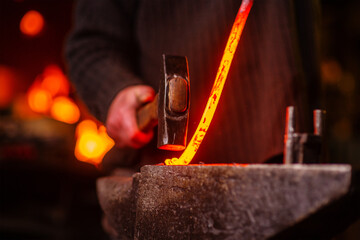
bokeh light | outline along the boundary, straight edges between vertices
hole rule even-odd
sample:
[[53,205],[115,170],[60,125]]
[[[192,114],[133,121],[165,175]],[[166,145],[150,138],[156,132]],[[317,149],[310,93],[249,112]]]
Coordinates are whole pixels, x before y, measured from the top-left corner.
[[73,100],[69,99],[71,98],[61,96],[54,99],[51,108],[50,113],[53,118],[59,121],[60,121],[71,124],[75,123],[79,120],[80,116],[80,111],[78,107]]
[[104,156],[114,145],[114,141],[107,135],[105,126],[101,125],[98,129],[95,122],[91,120],[84,120],[78,124],[76,131],[77,139],[74,154],[78,160],[96,165],[100,164]]
[[338,83],[341,79],[343,75],[343,71],[341,66],[338,61],[337,61],[333,59],[327,59],[329,60],[324,60],[321,64],[321,77],[322,81],[326,84],[333,85]]
[[34,86],[29,90],[28,95],[28,103],[31,109],[32,110],[37,113],[47,113],[49,110],[51,106],[52,102],[52,97],[50,93],[48,91],[36,86]]
[[52,96],[61,95],[68,95],[69,93],[70,85],[68,80],[60,68],[56,65],[49,65],[44,69],[43,74],[43,79],[41,85],[43,88],[48,90],[52,95]]
[[75,133],[77,137],[81,136],[82,135],[86,132],[93,132],[97,133],[97,126],[95,122],[91,120],[87,119],[88,120],[84,120],[79,123],[76,128],[76,133]]
[[98,134],[91,132],[85,132],[78,140],[78,144],[79,152],[85,157],[91,159],[96,159],[100,157],[103,153],[105,149],[105,145],[102,141],[102,139]]
[[30,10],[23,16],[20,22],[20,31],[24,34],[28,36],[35,36],[39,34],[42,30],[44,26],[44,19],[42,15],[37,11],[33,10]]

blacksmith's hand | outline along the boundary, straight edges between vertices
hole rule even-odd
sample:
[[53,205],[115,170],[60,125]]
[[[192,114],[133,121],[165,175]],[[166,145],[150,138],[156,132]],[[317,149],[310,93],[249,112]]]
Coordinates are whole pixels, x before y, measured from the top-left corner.
[[137,109],[145,103],[154,99],[155,94],[154,90],[150,87],[146,85],[134,85],[126,88],[119,92],[111,104],[108,113],[106,123],[107,132],[110,137],[114,140],[117,147],[123,148],[125,147],[140,148],[148,143],[152,139],[153,135],[153,131],[146,132],[141,132],[137,126],[136,115]]

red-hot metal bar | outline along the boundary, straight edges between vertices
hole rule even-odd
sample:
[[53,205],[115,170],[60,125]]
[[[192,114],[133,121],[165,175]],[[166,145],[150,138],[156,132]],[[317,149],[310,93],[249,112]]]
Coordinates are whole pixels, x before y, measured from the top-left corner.
[[191,161],[198,149],[210,125],[221,95],[231,63],[239,41],[242,32],[247,19],[249,13],[253,3],[253,0],[243,0],[240,7],[235,20],[226,46],[224,52],[220,65],[218,69],[214,84],[210,94],[210,96],[199,124],[190,142],[187,147],[179,158],[166,159],[165,162],[166,165],[188,165]]

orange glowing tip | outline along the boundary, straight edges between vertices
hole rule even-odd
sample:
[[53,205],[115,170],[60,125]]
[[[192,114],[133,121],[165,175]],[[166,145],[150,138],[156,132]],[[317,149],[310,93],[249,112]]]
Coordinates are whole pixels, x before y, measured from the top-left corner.
[[187,165],[190,163],[198,149],[210,125],[221,95],[232,60],[249,13],[253,3],[253,0],[243,0],[240,7],[235,20],[226,45],[223,56],[220,63],[212,90],[211,91],[210,96],[199,124],[190,142],[187,147],[179,158],[166,159],[165,162],[166,165]]

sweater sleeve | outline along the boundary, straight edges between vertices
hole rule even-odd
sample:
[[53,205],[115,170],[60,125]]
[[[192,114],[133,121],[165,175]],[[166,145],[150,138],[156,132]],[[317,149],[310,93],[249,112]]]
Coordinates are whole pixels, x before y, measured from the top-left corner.
[[91,113],[102,122],[106,121],[107,112],[110,105],[117,93],[126,87],[132,85],[143,84],[136,72],[136,68],[137,45],[135,40],[133,27],[135,23],[135,1],[119,0],[79,0],[76,9],[74,26],[66,45],[66,56],[68,64],[70,79],[74,84],[78,94],[88,107]]

